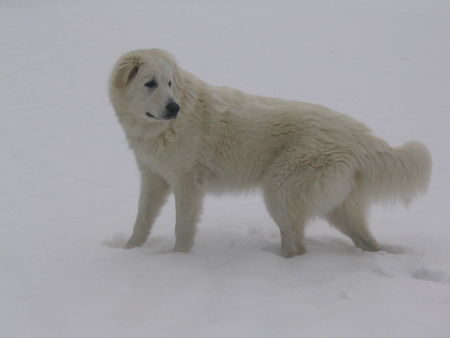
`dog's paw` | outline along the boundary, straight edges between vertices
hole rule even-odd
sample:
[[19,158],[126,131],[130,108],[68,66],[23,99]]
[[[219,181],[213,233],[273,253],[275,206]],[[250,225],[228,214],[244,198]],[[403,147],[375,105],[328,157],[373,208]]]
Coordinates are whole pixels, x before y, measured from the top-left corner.
[[290,258],[304,254],[306,251],[304,247],[298,247],[294,250],[287,250],[284,248],[281,249],[281,256],[285,258]]
[[192,244],[183,243],[179,243],[177,242],[174,247],[173,251],[175,252],[188,253],[190,250],[192,246]]
[[353,241],[356,247],[364,251],[371,252],[376,252],[380,251],[380,247],[378,243],[374,239],[370,238],[356,237],[358,238],[352,238]]
[[124,246],[125,249],[129,249],[142,246],[145,243],[146,239],[146,238],[139,237],[135,236],[131,236]]

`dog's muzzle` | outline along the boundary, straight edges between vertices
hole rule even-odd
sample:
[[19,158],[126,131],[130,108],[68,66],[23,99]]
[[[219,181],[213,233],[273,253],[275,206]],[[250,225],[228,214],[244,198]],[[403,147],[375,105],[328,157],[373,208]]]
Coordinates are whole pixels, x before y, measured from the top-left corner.
[[171,101],[166,105],[164,114],[160,117],[153,114],[149,112],[145,112],[145,115],[148,117],[159,120],[168,120],[175,119],[177,116],[180,109],[179,105],[175,102]]

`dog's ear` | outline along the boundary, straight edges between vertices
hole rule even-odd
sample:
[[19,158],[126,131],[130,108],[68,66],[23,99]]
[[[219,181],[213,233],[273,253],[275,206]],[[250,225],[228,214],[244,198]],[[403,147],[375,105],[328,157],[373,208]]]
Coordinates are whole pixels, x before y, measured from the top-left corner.
[[123,88],[128,85],[133,78],[138,74],[139,68],[143,63],[142,59],[136,56],[129,56],[120,60],[116,68],[116,71],[114,75],[113,82],[114,86],[118,89]]

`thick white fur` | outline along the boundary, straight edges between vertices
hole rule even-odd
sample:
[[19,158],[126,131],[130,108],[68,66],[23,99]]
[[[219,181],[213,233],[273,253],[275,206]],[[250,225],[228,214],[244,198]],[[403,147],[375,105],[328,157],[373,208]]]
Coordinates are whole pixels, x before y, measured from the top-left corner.
[[[141,189],[138,213],[132,235],[126,244],[128,248],[142,245],[148,237],[153,223],[170,190],[174,193],[176,204],[176,251],[188,251],[192,246],[203,197],[206,192],[220,193],[256,189],[262,189],[267,209],[280,230],[282,254],[287,257],[304,253],[304,225],[310,218],[317,216],[323,217],[352,240],[356,246],[364,250],[375,251],[380,248],[369,231],[366,221],[367,212],[370,204],[377,201],[388,202],[399,200],[408,204],[415,195],[425,192],[428,185],[431,169],[431,155],[420,142],[410,142],[400,147],[392,148],[384,141],[374,136],[366,126],[350,117],[333,111],[321,105],[248,95],[234,89],[211,86],[178,67],[171,55],[163,50],[151,49],[133,51],[121,57],[113,70],[110,85],[110,98],[136,158],[141,176]],[[174,120],[162,120],[166,102],[172,98],[182,108]],[[144,85],[151,79],[156,79],[159,88],[150,89]],[[150,111],[155,118],[145,115]]]

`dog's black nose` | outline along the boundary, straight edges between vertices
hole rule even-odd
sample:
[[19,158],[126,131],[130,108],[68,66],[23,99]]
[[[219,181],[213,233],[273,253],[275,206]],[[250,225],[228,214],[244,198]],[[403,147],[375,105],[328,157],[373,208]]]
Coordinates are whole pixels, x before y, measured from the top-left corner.
[[173,118],[176,117],[178,112],[179,112],[180,108],[178,104],[176,102],[172,101],[166,105],[166,109],[168,113],[168,116],[173,117]]

